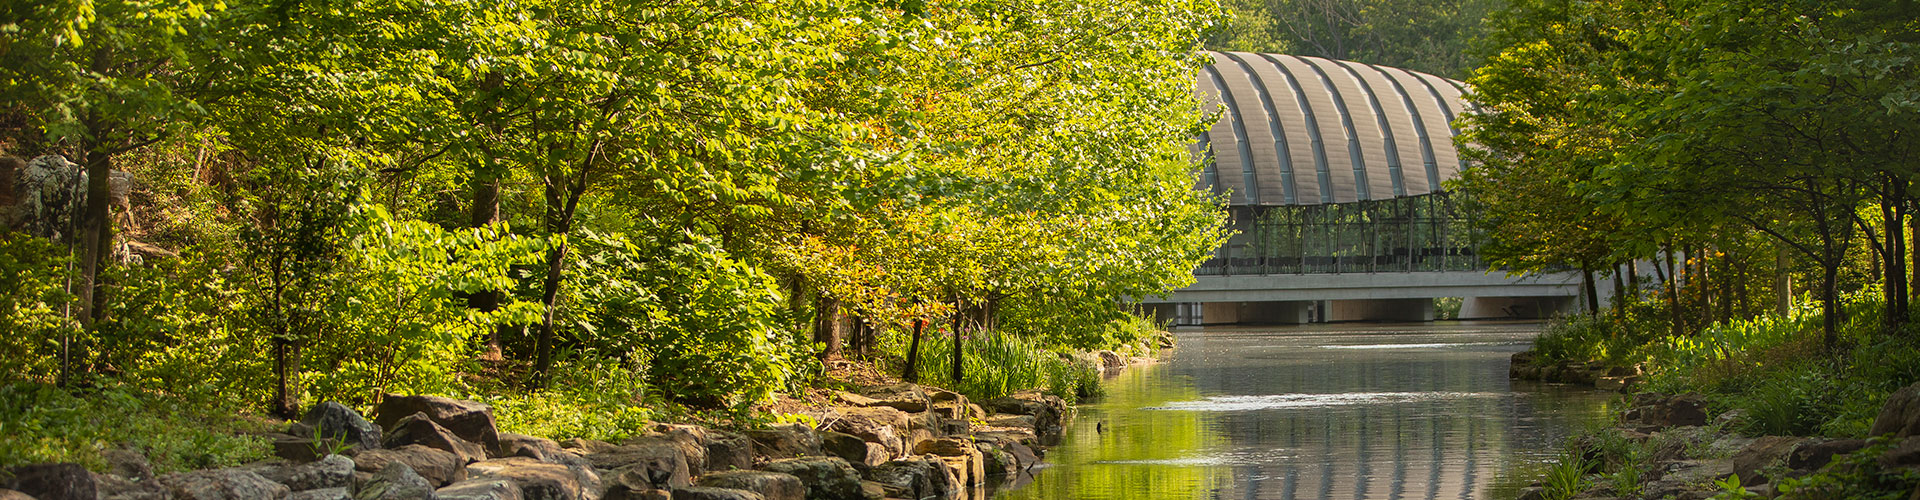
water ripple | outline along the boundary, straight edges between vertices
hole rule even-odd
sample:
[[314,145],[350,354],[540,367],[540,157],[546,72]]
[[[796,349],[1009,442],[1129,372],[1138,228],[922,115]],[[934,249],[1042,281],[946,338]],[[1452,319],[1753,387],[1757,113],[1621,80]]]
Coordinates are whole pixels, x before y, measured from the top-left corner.
[[1331,394],[1291,394],[1248,396],[1216,396],[1197,401],[1174,402],[1166,405],[1144,408],[1150,410],[1230,412],[1298,408],[1319,408],[1371,404],[1387,404],[1505,397],[1499,393],[1442,392],[1358,392]]

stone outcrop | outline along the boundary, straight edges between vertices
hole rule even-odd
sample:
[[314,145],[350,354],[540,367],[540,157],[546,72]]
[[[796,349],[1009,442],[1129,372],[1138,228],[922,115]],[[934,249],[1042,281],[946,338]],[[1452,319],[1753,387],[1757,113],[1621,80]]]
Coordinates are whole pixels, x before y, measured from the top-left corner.
[[281,464],[247,468],[266,479],[285,485],[292,491],[346,487],[353,475],[356,465],[353,460],[341,455],[329,455],[319,460],[306,463]]
[[523,500],[524,496],[518,484],[506,479],[492,478],[480,478],[460,482],[443,487],[435,491],[435,497],[439,500]]
[[774,459],[789,458],[812,455],[819,455],[821,451],[820,439],[812,428],[797,424],[781,424],[748,431],[747,434],[753,442],[756,454]]
[[443,486],[466,479],[466,462],[449,452],[420,445],[409,445],[394,449],[380,449],[361,452],[353,457],[356,470],[372,473],[381,471],[392,463],[401,463],[406,465],[417,474],[427,479],[436,486]]
[[597,498],[603,487],[601,479],[591,468],[575,465],[567,465],[543,462],[525,457],[512,457],[484,461],[468,465],[469,476],[475,479],[496,479],[509,481],[516,484],[525,500],[590,500]]
[[427,480],[419,475],[404,463],[392,463],[378,472],[364,476],[356,476],[348,490],[354,500],[420,500],[433,498],[434,488]]
[[1687,394],[1672,396],[1648,393],[1637,396],[1633,405],[1624,416],[1624,420],[1629,423],[1658,427],[1689,426],[1700,426],[1708,423],[1706,398],[1697,394]]
[[12,477],[0,486],[40,500],[93,500],[98,494],[96,482],[90,472],[82,465],[70,463],[54,463],[11,467],[5,472]]
[[863,500],[862,479],[859,473],[846,461],[836,457],[803,457],[777,460],[762,465],[763,470],[786,474],[796,477],[806,486],[807,492],[805,499],[810,500]]
[[1916,383],[1898,390],[1891,394],[1869,430],[1870,435],[1891,435],[1897,439],[1920,435],[1920,383]]
[[710,473],[700,478],[697,486],[723,488],[751,491],[756,493],[767,500],[804,500],[808,491],[806,485],[797,477],[790,474],[774,472],[746,470]]
[[171,474],[160,478],[175,500],[280,500],[289,496],[292,492],[287,486],[267,479],[253,472],[235,469],[215,469]]
[[423,413],[435,423],[445,428],[459,438],[482,446],[482,450],[497,447],[498,433],[491,407],[480,403],[433,396],[405,396],[387,395],[375,410],[375,423],[392,433],[397,422],[417,413]]
[[356,411],[338,403],[329,401],[315,405],[304,414],[301,420],[289,426],[288,434],[296,437],[317,439],[330,442],[338,442],[358,450],[379,448],[381,444],[381,428],[366,420]]
[[[395,448],[411,445],[420,445],[452,453],[464,463],[487,459],[486,447],[479,443],[462,438],[430,417],[426,412],[416,412],[385,427],[387,431],[382,443],[387,447]],[[494,443],[497,447],[497,435]]]

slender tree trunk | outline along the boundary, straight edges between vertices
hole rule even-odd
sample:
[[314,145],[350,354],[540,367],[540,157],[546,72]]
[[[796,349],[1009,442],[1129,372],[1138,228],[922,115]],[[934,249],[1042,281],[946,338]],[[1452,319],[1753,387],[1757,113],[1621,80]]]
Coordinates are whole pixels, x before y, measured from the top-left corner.
[[926,322],[924,318],[915,318],[909,348],[907,353],[902,376],[903,380],[910,383],[920,382],[917,368],[921,341]]
[[1682,302],[1679,296],[1678,283],[1679,279],[1676,272],[1674,258],[1674,248],[1669,244],[1664,253],[1664,258],[1666,265],[1666,277],[1665,281],[1672,334],[1678,336],[1683,334],[1686,330],[1681,309]]
[[1597,294],[1597,288],[1595,281],[1594,274],[1590,266],[1582,264],[1581,269],[1583,280],[1583,288],[1586,300],[1587,312],[1588,316],[1597,316],[1599,304]]
[[[473,203],[469,215],[469,227],[480,228],[493,224],[501,220],[499,199],[501,186],[500,181],[495,169],[483,162],[475,167],[470,185],[473,192]],[[468,296],[467,301],[468,308],[483,312],[492,312],[498,309],[503,299],[503,292],[496,290],[483,290]],[[485,340],[491,354],[502,354],[502,342],[512,326],[498,323]]]
[[1839,261],[1830,257],[1826,262],[1822,262],[1823,269],[1822,292],[1823,328],[1823,346],[1829,355],[1837,354],[1837,327],[1840,315],[1837,298],[1837,277]]
[[963,343],[962,324],[965,313],[963,301],[953,314],[951,330],[952,336],[951,382],[957,384],[963,380]]
[[1783,318],[1789,315],[1791,311],[1793,295],[1790,270],[1790,256],[1787,248],[1782,244],[1776,244],[1776,249],[1773,286],[1775,294],[1775,307],[1777,314]]
[[817,310],[814,325],[813,340],[825,344],[819,355],[820,359],[825,360],[837,359],[841,357],[841,309],[839,300],[822,292],[817,301]]
[[535,346],[535,360],[533,384],[544,387],[556,340],[557,295],[562,283],[569,251],[566,239],[577,211],[578,203],[586,188],[586,181],[600,145],[596,143],[589,147],[575,176],[568,176],[563,172],[549,172],[545,178],[546,220],[549,236],[555,236],[556,243],[547,252],[546,274],[543,281],[542,302],[544,313]]
[[1625,264],[1628,292],[1626,296],[1630,301],[1637,301],[1641,292],[1641,288],[1640,277],[1638,273],[1638,261],[1634,259],[1628,259]]
[[1886,284],[1885,297],[1889,325],[1897,326],[1906,322],[1908,315],[1907,289],[1908,287],[1905,254],[1904,220],[1906,216],[1905,201],[1903,196],[1904,186],[1894,186],[1893,180],[1889,180],[1888,199],[1883,199],[1882,205],[1884,234],[1884,239],[1888,248],[1883,254],[1886,263],[1885,280]]
[[1617,263],[1613,266],[1612,273],[1612,281],[1614,294],[1610,302],[1610,308],[1618,318],[1624,318],[1625,314],[1625,309],[1622,305],[1626,295],[1626,289],[1624,281],[1623,272],[1626,267],[1626,263]]
[[273,411],[277,416],[290,419],[299,415],[298,391],[294,387],[294,382],[298,377],[297,351],[292,336],[291,317],[287,312],[285,302],[286,287],[283,257],[275,255],[270,270],[272,301],[272,309],[274,316],[274,336],[272,344],[274,363],[275,382],[272,405]]

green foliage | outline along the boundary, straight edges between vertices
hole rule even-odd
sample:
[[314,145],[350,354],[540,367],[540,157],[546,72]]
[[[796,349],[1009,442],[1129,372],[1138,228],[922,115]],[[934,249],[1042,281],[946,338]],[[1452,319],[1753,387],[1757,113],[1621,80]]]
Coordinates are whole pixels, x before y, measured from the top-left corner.
[[491,404],[503,430],[557,440],[579,438],[618,442],[642,432],[658,414],[648,407],[646,377],[636,366],[644,366],[636,360],[616,360],[582,356],[563,361],[556,366],[548,389],[520,394],[477,395],[477,399]]
[[1071,401],[1099,394],[1099,378],[1091,361],[1065,355],[1044,348],[1018,336],[1001,332],[978,332],[965,339],[967,349],[962,357],[963,381],[951,381],[952,351],[952,337],[930,333],[922,340],[920,366],[923,382],[965,394],[971,399],[983,401],[1005,396],[1021,390],[1037,388]]
[[1207,48],[1218,50],[1294,53],[1407,68],[1455,78],[1477,67],[1478,58],[1468,45],[1486,30],[1482,19],[1502,2],[1478,0],[1414,1],[1399,0],[1235,0],[1222,3],[1229,14],[1207,40]]
[[195,469],[233,466],[266,458],[270,453],[270,443],[261,435],[273,426],[267,421],[240,416],[230,407],[199,401],[184,401],[177,396],[155,395],[115,384],[81,392],[71,392],[39,383],[0,384],[0,468],[31,463],[76,462],[98,472],[107,469],[101,453],[112,448],[129,445],[145,453],[159,474]]
[[1535,351],[1540,354],[1536,362],[1543,364],[1596,361],[1612,366],[1630,366],[1644,359],[1645,344],[1652,339],[1643,326],[1611,315],[1573,315],[1558,317],[1548,323],[1544,331],[1535,341]]
[[1548,500],[1567,500],[1587,489],[1587,474],[1593,465],[1579,452],[1570,449],[1562,454],[1546,471],[1542,486],[1542,496]]
[[[60,376],[63,358],[74,353],[63,353],[63,340],[78,337],[78,327],[64,312],[72,296],[65,292],[69,277],[65,250],[46,240],[20,232],[0,231],[0,275],[9,277],[0,283],[0,330],[11,332],[8,340],[0,345],[0,381],[11,382],[20,381],[50,383]],[[83,349],[71,359],[86,358]]]
[[733,406],[761,400],[774,391],[784,389],[803,365],[814,362],[784,325],[782,296],[773,280],[762,271],[732,257],[715,242],[694,232],[675,234],[651,226],[634,237],[585,231],[578,241],[583,255],[569,289],[577,292],[572,314],[578,322],[577,353],[592,356],[632,355],[633,365],[644,367],[648,380],[668,398],[705,407]]
[[1914,489],[1920,486],[1920,473],[1907,468],[1883,469],[1877,458],[1897,446],[1897,442],[1891,442],[1883,438],[1873,438],[1867,447],[1849,454],[1838,455],[1826,466],[1812,474],[1782,479],[1777,487],[1780,493],[1778,498],[1790,500],[1898,500],[1909,497]]

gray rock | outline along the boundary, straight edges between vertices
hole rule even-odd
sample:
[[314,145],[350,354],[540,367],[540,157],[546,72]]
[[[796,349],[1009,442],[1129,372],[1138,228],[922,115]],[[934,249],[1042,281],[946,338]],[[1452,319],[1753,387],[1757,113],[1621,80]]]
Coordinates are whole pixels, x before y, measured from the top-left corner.
[[1842,440],[1824,440],[1804,442],[1799,446],[1788,456],[1786,464],[1789,468],[1797,470],[1817,470],[1827,465],[1835,456],[1851,453],[1867,446],[1868,441],[1857,439],[1844,439]]
[[643,478],[655,488],[663,489],[684,487],[690,485],[692,475],[682,448],[674,443],[663,440],[641,438],[607,451],[583,457],[596,469],[613,470]]
[[57,155],[44,155],[30,160],[15,174],[13,189],[18,220],[14,225],[28,233],[60,241],[64,240],[68,231],[85,206],[86,193],[85,184],[86,176],[83,167]]
[[706,444],[706,471],[721,471],[752,468],[755,442],[743,435],[728,432],[710,431],[709,438]]
[[297,491],[291,494],[287,500],[353,500],[346,487],[335,487],[333,488],[326,488]]
[[69,463],[55,463],[17,466],[6,470],[11,477],[3,486],[41,500],[94,500],[98,495],[98,488],[92,473],[79,464]]
[[927,394],[919,385],[901,383],[866,388],[864,396],[868,399],[860,406],[872,407],[889,407],[910,413],[927,411],[931,400]]
[[1891,469],[1904,469],[1910,472],[1920,472],[1920,435],[1907,437],[1899,442],[1895,447],[1883,453],[1878,459],[1879,465],[1884,468]]
[[1024,391],[987,402],[981,405],[988,410],[996,413],[1033,416],[1035,419],[1033,427],[1037,435],[1054,436],[1061,432],[1061,423],[1068,410],[1065,401],[1056,396],[1045,395],[1035,391]]
[[519,485],[510,480],[497,478],[467,480],[444,487],[436,491],[436,496],[441,500],[523,500],[523,495]]
[[807,488],[798,477],[788,474],[764,471],[740,470],[712,473],[700,478],[697,486],[735,489],[753,491],[767,500],[802,500],[806,498]]
[[1626,412],[1625,417],[1627,421],[1658,427],[1689,426],[1701,426],[1707,424],[1707,401],[1704,396],[1696,394],[1686,394],[1670,397],[1657,394],[1644,394],[1637,398],[1634,405]]
[[288,434],[299,437],[317,438],[324,441],[342,443],[359,450],[380,448],[381,442],[381,429],[365,419],[357,411],[335,402],[321,402],[309,409],[298,423],[290,428]]
[[[307,462],[317,460],[322,456],[331,452],[331,450],[323,451],[324,443],[311,437],[300,437],[287,434],[270,434],[275,457],[297,462]],[[300,426],[296,422],[293,426]]]
[[355,469],[355,461],[340,455],[329,455],[317,461],[300,464],[280,465],[251,469],[266,479],[286,485],[291,491],[341,487],[347,486]]
[[723,488],[701,487],[690,487],[672,491],[672,500],[765,500],[759,494],[749,491]]
[[591,468],[575,465],[566,465],[542,462],[527,457],[512,457],[479,462],[468,466],[469,473],[475,478],[508,480],[518,485],[525,500],[590,500],[597,499],[602,488],[601,479]]
[[[485,447],[478,443],[461,438],[449,429],[439,424],[424,412],[418,412],[399,420],[389,427],[383,442],[387,448],[396,448],[416,444],[451,452],[464,463],[468,463],[486,459]],[[497,434],[493,441],[497,443]]]
[[908,413],[892,407],[877,406],[868,408],[853,407],[831,408],[823,420],[828,422],[826,430],[843,433],[856,436],[865,441],[880,444],[887,447],[891,456],[905,454],[907,443],[902,439],[912,427],[913,420]]
[[858,472],[844,460],[837,457],[804,457],[776,460],[763,465],[762,470],[787,474],[797,477],[807,488],[806,500],[861,500],[865,498],[861,486],[861,478]]
[[955,483],[953,476],[943,461],[922,457],[912,457],[890,461],[876,466],[867,474],[867,478],[882,485],[886,497],[919,499],[928,498],[951,498],[961,491]]
[[1869,430],[1870,435],[1882,435],[1891,434],[1897,439],[1920,435],[1920,383],[1916,383],[1898,390],[1889,396],[1882,409]]
[[1790,454],[1806,440],[1805,438],[1785,436],[1766,436],[1757,439],[1732,457],[1732,472],[1740,477],[1744,484],[1758,484],[1770,480],[1763,474],[1763,470],[1778,465],[1783,465]]
[[1000,476],[1017,473],[1018,471],[1023,470],[1016,457],[993,442],[976,442],[975,446],[984,460],[983,465],[984,473],[989,476]]
[[30,496],[15,490],[0,488],[0,500],[37,500]]
[[820,439],[812,428],[797,424],[780,424],[747,431],[747,435],[753,441],[755,453],[771,458],[777,459],[816,455],[821,454],[821,444]]
[[349,489],[354,500],[430,500],[435,498],[434,489],[428,480],[415,473],[412,468],[403,463],[395,462],[387,465],[379,471],[368,476],[356,476]]
[[219,469],[187,472],[167,475],[159,478],[176,500],[235,500],[284,499],[292,492],[287,486],[267,479],[252,472],[236,469]]
[[135,447],[123,445],[123,446],[106,450],[102,454],[102,458],[108,463],[108,473],[122,478],[134,480],[145,480],[154,478],[152,465],[145,453]]
[[482,446],[482,450],[498,447],[498,431],[490,406],[480,403],[433,396],[403,396],[387,395],[375,410],[375,423],[391,432],[400,420],[416,413],[425,413],[434,422],[444,427],[460,438]]
[[632,489],[618,485],[612,485],[605,492],[601,500],[671,500],[672,494],[671,490],[651,489]]
[[627,441],[631,444],[640,443],[668,443],[680,449],[691,475],[698,476],[706,473],[707,453],[706,443],[708,434],[706,430],[698,426],[675,424],[658,424],[648,436]]
[[[838,432],[828,431],[820,434],[822,443],[822,450],[825,455],[842,458],[859,470],[864,470],[868,467],[884,462],[891,458],[884,447],[875,443],[870,443],[860,437]],[[879,452],[876,457],[876,447]]]
[[171,500],[171,492],[157,479],[131,480],[110,474],[95,474],[95,480],[99,500]]
[[542,461],[554,461],[562,449],[557,442],[548,439],[505,432],[500,432],[497,437],[497,445],[492,449],[491,458],[521,457],[531,458]]
[[449,452],[420,445],[408,445],[394,449],[380,449],[363,451],[353,457],[355,470],[367,472],[377,472],[394,463],[402,463],[437,487],[443,486],[464,480],[468,477],[464,462],[457,456]]

